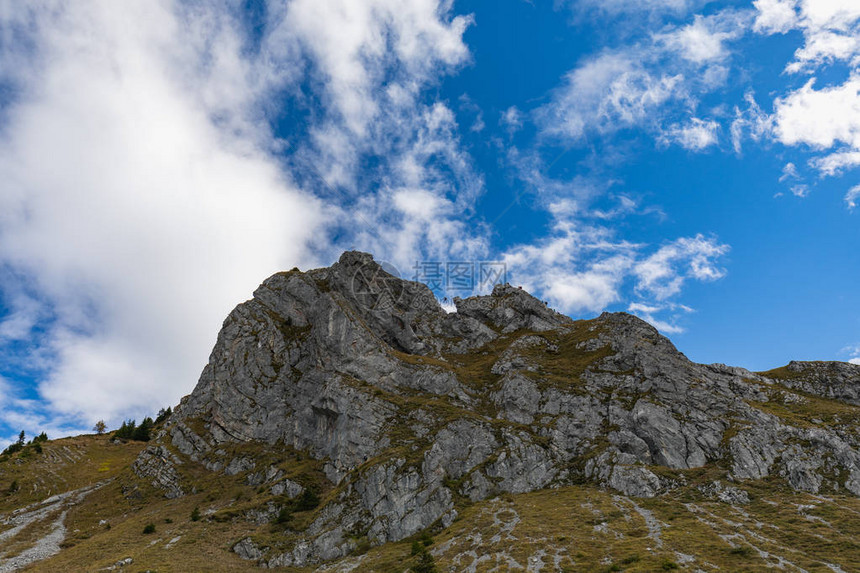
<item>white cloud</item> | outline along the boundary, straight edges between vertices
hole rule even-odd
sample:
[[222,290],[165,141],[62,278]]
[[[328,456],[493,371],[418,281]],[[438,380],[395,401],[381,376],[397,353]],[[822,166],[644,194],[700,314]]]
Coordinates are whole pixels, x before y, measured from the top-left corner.
[[628,52],[605,52],[585,62],[567,74],[565,84],[555,92],[552,103],[537,111],[545,133],[580,141],[589,131],[609,132],[643,123],[652,117],[654,111],[671,99],[683,98],[683,75],[653,74],[644,67],[638,54],[632,50]]
[[796,0],[755,0],[753,4],[757,11],[754,28],[756,32],[768,34],[781,33],[786,33],[795,27],[798,19],[796,8]]
[[744,97],[747,104],[747,109],[743,110],[736,106],[734,110],[735,118],[731,123],[730,130],[734,152],[738,154],[742,153],[742,141],[746,136],[757,142],[761,140],[764,136],[769,135],[772,131],[773,118],[764,112],[756,102],[754,94],[749,90]]
[[800,175],[795,164],[791,162],[789,162],[783,167],[782,174],[779,179],[779,182],[784,182],[791,179],[799,179]]
[[[679,295],[686,280],[713,281],[725,276],[725,270],[717,266],[719,259],[729,251],[728,246],[701,235],[678,239],[647,255],[648,245],[632,243],[617,239],[610,228],[586,223],[581,212],[570,201],[556,204],[551,210],[554,220],[550,235],[533,243],[518,245],[502,255],[513,282],[547,300],[551,306],[569,314],[600,311],[628,296],[628,285],[632,282],[636,291],[651,299],[632,304],[628,309],[644,317],[661,330],[668,333],[681,331],[674,323],[680,312],[691,312],[689,308],[667,300]],[[671,313],[668,320],[658,318],[659,313]]]
[[555,217],[551,235],[532,244],[519,245],[507,251],[502,258],[507,266],[508,273],[519,285],[538,296],[545,297],[551,306],[567,313],[597,312],[620,299],[620,290],[626,274],[632,265],[638,246],[622,241],[613,241],[611,232],[607,229],[583,224],[572,217],[570,202],[556,205],[553,209]]
[[[91,426],[93,418],[111,419],[173,403],[192,388],[224,316],[268,274],[307,260],[306,244],[324,220],[317,201],[294,188],[269,150],[273,142],[261,118],[260,97],[281,85],[290,65],[248,59],[238,38],[237,24],[203,9],[188,20],[165,1],[121,6],[110,3],[78,2],[25,9],[34,24],[28,30],[28,43],[3,45],[4,54],[29,64],[4,73],[21,90],[7,107],[0,140],[0,262],[16,270],[22,284],[39,295],[40,310],[25,302],[2,324],[6,337],[22,337],[48,310],[51,316],[41,350],[55,359],[38,389],[58,424]],[[38,416],[18,409],[0,414],[10,424],[23,415]]]
[[860,5],[852,0],[801,0],[801,11],[803,18],[807,20],[809,26],[817,28],[828,28],[840,30],[848,30],[851,26],[860,16]]
[[[6,314],[0,322],[0,345],[12,341],[25,340],[31,336],[33,330],[42,319],[46,318],[44,305],[23,289],[18,277],[4,279],[0,279],[0,294],[4,295],[4,306],[8,309]],[[9,269],[3,270],[10,273]]]
[[849,61],[860,54],[860,40],[855,34],[845,34],[826,30],[808,35],[806,44],[795,53],[795,61],[786,66],[786,72],[795,73],[808,70],[812,67],[817,66],[837,60],[844,60]]
[[860,150],[855,151],[844,151],[832,153],[823,157],[811,159],[810,164],[817,169],[824,175],[829,176],[839,175],[845,170],[860,166]]
[[[458,123],[447,103],[424,97],[428,86],[435,86],[441,77],[469,61],[470,56],[462,36],[472,17],[451,15],[451,1],[421,0],[405,4],[392,0],[353,2],[349,0],[300,0],[289,4],[279,28],[281,37],[298,38],[298,48],[310,65],[310,78],[321,83],[319,94],[325,104],[310,123],[310,141],[297,141],[299,171],[305,171],[304,183],[340,204],[343,223],[338,222],[336,234],[349,239],[342,244],[327,247],[331,254],[346,245],[373,252],[401,268],[409,268],[419,259],[475,258],[487,250],[486,229],[479,225],[466,226],[462,220],[473,210],[475,199],[483,192],[483,181],[460,144]],[[459,100],[459,109],[475,116],[470,126],[477,131],[483,127],[482,111],[464,95]],[[426,210],[418,206],[416,197],[428,202]]]
[[[804,38],[804,45],[795,52],[794,59],[785,67],[788,73],[807,73],[813,76],[804,86],[775,99],[774,112],[770,119],[773,137],[787,146],[806,145],[817,151],[829,151],[826,155],[813,158],[808,163],[824,176],[840,175],[842,171],[860,166],[860,52],[860,3],[850,0],[758,0],[754,3],[757,13],[754,29],[761,34],[785,33],[790,30],[800,30]],[[817,89],[813,87],[819,79],[817,75],[824,67],[837,64],[843,65],[850,75],[847,80]],[[793,187],[792,192],[801,197],[808,192],[807,186]]]
[[503,112],[500,117],[499,124],[507,128],[508,132],[512,134],[522,128],[523,122],[522,112],[515,106],[511,106]]
[[457,16],[449,19],[450,3],[436,0],[417,0],[406,4],[392,0],[371,0],[363,3],[346,0],[296,0],[286,6],[281,32],[285,38],[296,37],[310,54],[319,74],[326,79],[327,90],[332,99],[334,109],[338,111],[348,129],[357,134],[364,134],[368,123],[378,116],[381,110],[374,92],[392,62],[397,62],[403,67],[404,77],[420,80],[435,72],[437,65],[458,65],[468,57],[468,51],[462,40],[462,35],[471,20],[468,16]]
[[288,41],[298,41],[300,51],[306,54],[312,65],[312,75],[322,81],[327,114],[312,130],[315,141],[312,161],[320,166],[326,181],[331,185],[353,189],[363,154],[371,152],[381,155],[382,147],[391,143],[391,130],[410,132],[411,125],[404,125],[420,106],[417,100],[421,90],[448,70],[454,69],[468,60],[469,52],[461,37],[473,19],[469,16],[451,16],[451,1],[421,0],[405,3],[394,0],[372,0],[365,2],[346,0],[297,0],[287,5],[278,35]]
[[706,18],[696,14],[692,23],[668,32],[655,35],[655,40],[681,58],[699,65],[727,60],[730,54],[725,42],[736,38],[743,34],[747,19],[745,13],[725,11]]
[[847,346],[841,350],[841,353],[851,355],[848,361],[849,363],[854,364],[860,365],[860,344],[855,344]]
[[718,133],[720,129],[720,125],[714,120],[704,120],[697,118],[691,118],[690,122],[685,125],[675,125],[666,130],[661,137],[661,141],[666,144],[671,143],[676,143],[688,150],[695,151],[702,151],[709,147],[718,143]]
[[854,187],[850,188],[844,197],[844,200],[848,209],[853,210],[857,205],[858,199],[860,199],[860,185],[855,185]]
[[642,13],[682,15],[706,3],[706,0],[576,0],[570,3],[572,8],[577,11],[592,11],[608,15],[633,14]]
[[800,4],[795,0],[756,0],[754,3],[757,13],[754,30],[763,34],[785,33],[794,29],[802,30],[806,44],[796,51],[794,60],[787,65],[786,71],[790,73],[813,72],[822,65],[838,61],[851,62],[855,67],[860,61],[860,42],[857,37],[860,20],[860,4],[852,0],[801,0]]
[[797,184],[790,188],[791,193],[795,196],[801,198],[807,197],[810,191],[808,185],[804,184]]
[[[691,309],[682,305],[670,304],[654,304],[632,303],[628,306],[627,311],[641,318],[665,334],[675,334],[682,333],[686,330],[676,323],[681,314],[691,312]],[[673,314],[669,320],[660,319],[656,316],[660,313],[666,313],[668,312]]]
[[826,150],[837,147],[835,152],[824,157],[815,159],[811,163],[825,175],[832,175],[847,167],[857,165],[857,154],[860,150],[860,75],[854,74],[842,84],[817,90],[813,87],[815,79],[811,79],[802,87],[775,101],[775,111],[773,117],[773,132],[775,137],[786,146],[805,144],[815,149]]
[[366,192],[350,208],[351,216],[367,222],[384,221],[385,225],[365,225],[352,240],[362,248],[383,255],[399,268],[411,268],[417,260],[473,260],[484,255],[488,249],[488,232],[481,224],[466,223],[464,216],[474,208],[474,201],[483,189],[483,179],[472,170],[470,158],[461,149],[457,135],[458,126],[453,113],[444,104],[437,102],[431,106],[422,106],[397,111],[404,117],[393,116],[394,124],[409,128],[397,134],[398,146],[386,155],[389,159],[388,172],[376,193]]
[[715,133],[711,126],[689,116],[697,106],[701,97],[723,86],[728,80],[731,55],[730,42],[743,36],[751,17],[749,11],[724,10],[708,16],[696,15],[691,23],[679,26],[667,26],[640,42],[617,49],[606,49],[582,61],[565,75],[563,84],[552,93],[552,100],[535,113],[544,134],[580,142],[593,133],[605,135],[627,128],[638,128],[653,132],[658,139],[662,133],[660,125],[669,119],[676,123],[691,123],[693,129],[680,134],[692,147],[705,144]]
[[725,275],[725,270],[717,265],[717,260],[729,251],[728,245],[718,243],[715,239],[705,237],[700,234],[690,238],[681,238],[663,246],[654,253],[635,265],[633,272],[637,280],[637,290],[650,294],[658,300],[663,300],[678,294],[686,280],[712,281],[721,278]]

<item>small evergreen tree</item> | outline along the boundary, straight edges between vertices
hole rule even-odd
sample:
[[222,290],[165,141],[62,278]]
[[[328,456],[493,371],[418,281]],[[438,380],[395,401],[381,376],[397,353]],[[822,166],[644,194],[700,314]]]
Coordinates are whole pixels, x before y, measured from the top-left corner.
[[159,410],[158,414],[155,420],[155,425],[158,425],[166,420],[172,415],[172,411],[170,407],[166,409],[163,408]]
[[292,518],[292,513],[288,507],[282,507],[279,511],[278,515],[275,519],[275,524],[284,524],[289,522]]
[[306,489],[295,502],[295,511],[307,511],[316,508],[320,502],[319,496],[314,492],[309,489]]
[[201,516],[200,512],[199,507],[195,506],[191,513],[191,517],[190,515],[191,521],[195,522],[200,520]]
[[133,436],[136,429],[136,421],[132,419],[123,422],[119,429],[115,433],[115,437],[123,439],[132,439]]
[[438,573],[433,556],[423,545],[420,545],[417,562],[412,568],[413,573]]
[[23,446],[25,442],[25,432],[26,431],[22,430],[19,435],[19,437],[17,443],[19,446]]
[[149,441],[151,437],[151,430],[154,424],[153,420],[149,417],[145,417],[139,426],[133,431],[132,435],[132,439],[138,441]]

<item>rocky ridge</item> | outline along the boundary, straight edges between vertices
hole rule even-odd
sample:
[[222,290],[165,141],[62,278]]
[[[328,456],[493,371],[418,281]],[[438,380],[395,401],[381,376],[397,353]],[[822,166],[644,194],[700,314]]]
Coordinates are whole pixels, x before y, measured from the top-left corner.
[[[189,464],[201,464],[210,472],[244,476],[247,483],[267,490],[273,498],[251,519],[264,520],[311,489],[319,500],[306,524],[269,539],[238,539],[232,550],[265,566],[304,566],[341,558],[363,547],[403,539],[427,528],[450,526],[464,506],[499,495],[592,482],[629,496],[656,497],[684,483],[684,470],[712,465],[728,483],[777,475],[798,491],[847,491],[860,496],[860,445],[857,432],[858,366],[834,363],[799,363],[758,375],[739,368],[693,364],[651,326],[627,313],[606,313],[593,320],[574,322],[518,288],[500,284],[491,295],[454,300],[457,312],[446,313],[426,286],[389,275],[368,254],[347,252],[331,268],[280,273],[269,278],[227,317],[196,389],[183,400],[159,437],[134,463],[135,472],[174,499],[194,491],[184,472]],[[288,478],[267,456],[234,453],[241,443],[284,449],[317,462],[324,477],[314,482]],[[716,480],[707,494],[743,501],[743,495]]]

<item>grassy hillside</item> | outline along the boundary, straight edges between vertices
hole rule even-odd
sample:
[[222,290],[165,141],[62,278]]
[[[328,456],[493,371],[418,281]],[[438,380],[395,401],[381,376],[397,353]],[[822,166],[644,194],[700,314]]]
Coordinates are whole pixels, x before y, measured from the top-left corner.
[[[721,483],[733,492],[734,501],[721,501],[712,485],[717,472],[711,467],[669,473],[681,485],[665,496],[652,499],[633,499],[588,485],[503,496],[461,507],[460,516],[451,527],[378,547],[365,547],[362,554],[325,567],[325,571],[404,572],[417,565],[419,553],[429,550],[439,571],[543,570],[548,571],[660,571],[664,570],[763,571],[774,569],[818,571],[860,571],[860,499],[839,495],[817,496],[793,491],[778,478],[740,484]],[[82,436],[44,443],[41,453],[24,451],[0,465],[0,571],[16,570],[9,564],[56,531],[60,515],[65,529],[58,554],[24,568],[28,571],[97,571],[131,558],[121,571],[256,571],[255,563],[239,559],[229,548],[245,535],[274,540],[289,537],[289,531],[308,522],[313,510],[279,519],[268,503],[278,500],[263,488],[246,485],[247,472],[231,476],[214,474],[187,462],[181,470],[197,491],[172,501],[133,475],[128,467],[144,444],[139,442],[115,443],[106,436]],[[271,461],[286,469],[293,478],[309,484],[319,477],[319,467],[296,452],[272,452]],[[52,495],[100,484],[80,497],[52,502]],[[13,518],[36,514],[36,518],[22,526]]]

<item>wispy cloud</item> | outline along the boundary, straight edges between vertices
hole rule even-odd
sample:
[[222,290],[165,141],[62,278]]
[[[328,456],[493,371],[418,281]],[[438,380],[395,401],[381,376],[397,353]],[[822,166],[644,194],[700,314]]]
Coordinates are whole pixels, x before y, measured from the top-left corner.
[[645,39],[626,46],[605,49],[580,63],[567,73],[561,86],[554,91],[551,101],[535,113],[545,135],[581,144],[589,135],[609,136],[621,130],[633,128],[649,132],[664,143],[675,142],[697,152],[715,142],[716,122],[695,117],[694,112],[701,97],[724,85],[727,80],[732,52],[730,44],[742,36],[751,23],[750,11],[724,10],[709,16],[695,16],[692,22],[685,25],[665,26]]
[[738,38],[744,34],[751,16],[746,12],[724,10],[708,17],[696,15],[691,23],[666,32],[657,33],[654,37],[656,43],[681,58],[695,64],[700,65],[724,62],[729,59],[731,53],[727,43]]
[[564,85],[555,92],[552,102],[538,110],[538,120],[545,134],[580,142],[589,133],[606,134],[628,127],[637,126],[652,119],[655,111],[671,99],[685,99],[684,76],[680,74],[654,72],[643,66],[642,60],[634,50],[617,52],[607,51],[581,64],[567,74]]
[[849,363],[860,365],[860,344],[854,344],[844,347],[841,351],[842,354],[848,354],[850,357],[848,361]]
[[617,16],[623,14],[649,14],[655,16],[666,14],[681,16],[707,3],[707,0],[569,0],[568,3],[575,13],[596,13],[608,16]]
[[507,251],[502,258],[517,283],[547,299],[549,304],[568,313],[598,312],[637,293],[640,301],[629,306],[628,310],[637,313],[666,333],[681,332],[676,320],[691,309],[671,300],[679,295],[686,281],[712,281],[723,277],[727,271],[718,264],[730,248],[713,238],[701,235],[681,238],[655,249],[651,245],[626,241],[618,237],[616,232],[607,226],[591,223],[571,204],[562,202],[550,206],[554,219],[550,235],[531,244],[519,245]]
[[675,143],[691,151],[702,151],[711,146],[718,144],[719,139],[718,134],[720,130],[720,126],[715,120],[704,120],[697,118],[691,118],[690,122],[684,125],[674,125],[665,130],[660,139],[664,144]]
[[729,251],[728,245],[719,243],[716,239],[699,234],[694,237],[680,238],[659,248],[658,250],[635,265],[632,271],[637,280],[636,289],[641,292],[649,294],[659,301],[665,300],[679,293],[685,281],[692,279],[700,281],[712,281],[723,277],[726,271],[718,265],[719,259]]
[[[667,303],[650,303],[650,304],[635,302],[628,306],[627,311],[638,316],[651,324],[656,328],[665,334],[677,334],[686,331],[683,327],[679,325],[679,322],[684,315],[692,312],[692,309],[683,305]],[[665,315],[670,314],[668,319],[659,318],[659,315]]]
[[856,185],[850,188],[844,197],[844,200],[848,209],[853,211],[857,206],[858,199],[860,199],[860,185]]

